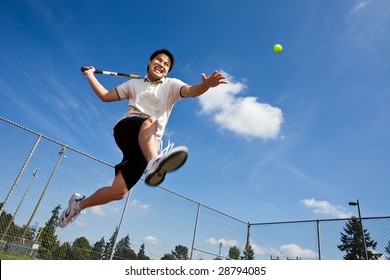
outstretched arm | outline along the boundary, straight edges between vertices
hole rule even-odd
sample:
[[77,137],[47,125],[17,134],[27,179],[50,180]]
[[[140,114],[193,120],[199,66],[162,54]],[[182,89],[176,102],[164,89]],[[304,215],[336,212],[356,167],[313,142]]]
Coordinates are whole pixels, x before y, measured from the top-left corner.
[[202,74],[202,83],[198,84],[192,86],[188,85],[183,86],[180,93],[182,97],[186,98],[187,97],[196,97],[201,95],[206,92],[209,88],[219,86],[217,85],[223,84],[227,84],[226,79],[226,78],[222,73],[215,71],[207,77],[205,74]]
[[87,78],[88,81],[96,95],[104,102],[107,102],[118,101],[119,99],[115,89],[113,89],[109,91],[97,80],[94,74],[95,70],[95,68],[91,66],[90,69],[84,71],[83,73]]

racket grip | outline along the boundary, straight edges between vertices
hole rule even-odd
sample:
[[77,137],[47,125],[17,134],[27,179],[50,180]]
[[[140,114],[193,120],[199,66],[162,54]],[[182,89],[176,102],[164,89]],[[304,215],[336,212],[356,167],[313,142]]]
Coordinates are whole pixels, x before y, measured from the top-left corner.
[[[90,69],[90,67],[83,66],[82,68],[81,66],[81,71],[83,72]],[[100,74],[104,73],[103,72],[102,70],[98,70],[96,68],[94,72]]]

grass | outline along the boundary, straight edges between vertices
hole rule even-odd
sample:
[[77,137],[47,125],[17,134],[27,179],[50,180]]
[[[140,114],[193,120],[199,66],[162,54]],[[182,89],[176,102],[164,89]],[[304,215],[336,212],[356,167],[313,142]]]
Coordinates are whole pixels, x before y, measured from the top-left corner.
[[2,251],[0,253],[0,260],[34,260],[34,258],[28,256],[13,254]]

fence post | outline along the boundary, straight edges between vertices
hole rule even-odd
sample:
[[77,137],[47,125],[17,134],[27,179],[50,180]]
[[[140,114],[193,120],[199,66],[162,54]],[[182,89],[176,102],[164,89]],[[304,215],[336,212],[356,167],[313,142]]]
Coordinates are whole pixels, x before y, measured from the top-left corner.
[[9,200],[16,187],[26,168],[35,150],[38,145],[39,141],[41,140],[42,134],[40,134],[35,142],[35,143],[28,156],[20,171],[11,188],[7,196],[4,201],[3,205],[1,207],[0,212],[0,216],[3,211],[4,211],[5,207]]
[[248,259],[248,254],[250,243],[250,228],[251,224],[248,222],[247,230],[247,234],[246,249],[246,255],[245,257],[247,261]]
[[318,252],[318,257],[320,261],[321,259],[321,250],[320,235],[320,222],[319,220],[315,221],[317,222],[317,236]]
[[196,219],[194,229],[194,231],[192,245],[190,256],[190,260],[192,260],[194,249],[196,237],[198,224],[199,217],[200,211],[200,206],[201,206],[199,202],[198,205]]
[[110,259],[111,261],[114,255],[115,250],[117,243],[117,241],[119,234],[123,221],[125,215],[129,200],[130,200],[132,189],[131,188],[128,194],[124,208],[122,212],[122,213],[119,225],[118,224],[118,229],[117,233],[115,237],[114,244],[110,255]]

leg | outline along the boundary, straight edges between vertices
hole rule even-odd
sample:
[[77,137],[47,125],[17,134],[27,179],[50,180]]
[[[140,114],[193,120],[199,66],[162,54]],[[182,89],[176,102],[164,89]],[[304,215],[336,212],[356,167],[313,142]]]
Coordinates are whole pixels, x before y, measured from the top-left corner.
[[90,196],[80,201],[79,205],[80,209],[86,209],[84,208],[105,204],[117,200],[121,200],[125,196],[128,191],[124,178],[123,178],[121,170],[119,170],[114,179],[112,186],[103,187],[98,190]]
[[141,150],[148,164],[146,168],[145,181],[149,186],[155,186],[163,182],[167,173],[175,170],[182,166],[188,158],[188,151],[186,147],[179,147],[172,149],[173,146],[158,155],[158,143],[156,135],[157,129],[157,122],[155,118],[150,118],[145,121],[141,127],[138,139]]
[[[81,213],[83,209],[94,206],[105,204],[113,201],[122,199],[127,193],[140,179],[146,167],[147,163],[139,144],[139,133],[143,123],[147,120],[147,118],[135,117],[124,119],[117,123],[114,129],[114,137],[117,144],[123,154],[123,158],[120,164],[115,166],[115,177],[111,186],[101,188],[87,198],[85,198],[79,194],[73,194],[69,201],[68,206],[63,212],[60,217],[59,225],[63,228],[71,222]],[[145,138],[153,141],[150,135],[148,134],[153,128],[153,120],[144,128],[148,133],[145,133]],[[151,153],[153,154],[153,149]]]
[[123,198],[128,191],[125,181],[122,175],[121,171],[119,171],[116,176],[111,187],[104,187],[96,191],[94,194],[87,198],[83,198],[80,194],[73,194],[69,201],[68,207],[62,213],[60,217],[59,223],[60,227],[64,228],[78,216],[84,208],[105,204],[114,200],[119,200]]
[[157,123],[156,119],[151,117],[145,121],[144,122],[141,127],[139,132],[138,141],[143,154],[146,160],[146,162],[148,162],[156,156],[157,156],[158,152],[158,145],[156,137],[157,127]]

